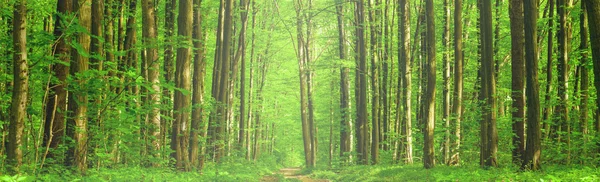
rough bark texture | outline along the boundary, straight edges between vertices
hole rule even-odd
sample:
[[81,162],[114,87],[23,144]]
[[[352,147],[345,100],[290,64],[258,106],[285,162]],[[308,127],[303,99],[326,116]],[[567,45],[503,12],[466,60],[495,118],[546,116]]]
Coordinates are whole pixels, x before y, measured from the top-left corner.
[[10,117],[7,152],[7,161],[11,171],[18,172],[23,160],[23,153],[21,149],[23,144],[26,112],[26,109],[28,101],[29,87],[27,55],[27,5],[25,0],[20,0],[15,3],[13,14],[13,27],[12,31],[13,45],[13,84]]
[[541,145],[540,114],[538,74],[537,72],[538,68],[537,47],[537,18],[538,14],[537,3],[535,0],[525,0],[524,3],[525,31],[525,51],[526,73],[527,76],[526,81],[527,111],[526,115],[527,119],[527,127],[526,152],[522,168],[532,170],[537,170],[541,169]]
[[423,123],[424,121],[424,138],[423,159],[424,167],[428,169],[435,167],[434,137],[435,115],[435,104],[436,70],[436,51],[435,28],[435,16],[433,0],[426,0],[426,9],[427,31],[427,38],[426,42],[427,56],[426,68],[427,84],[425,89],[424,100]]
[[377,164],[379,159],[380,125],[379,116],[380,118],[379,87],[379,61],[378,48],[379,50],[378,41],[378,34],[382,33],[378,30],[378,22],[375,8],[376,4],[374,4],[373,0],[370,0],[369,7],[369,13],[370,37],[370,45],[371,67],[370,71],[371,85],[371,118],[372,122],[371,127],[371,152],[370,150],[371,158],[371,164]]
[[[588,125],[588,111],[589,89],[589,69],[586,67],[589,63],[588,53],[587,49],[589,48],[588,24],[586,8],[585,3],[581,3],[582,12],[580,16],[580,46],[579,48],[581,52],[580,66],[579,66],[581,70],[580,74],[581,78],[580,95],[581,98],[580,103],[580,118],[581,128],[580,133],[581,131],[584,137],[589,134]],[[583,140],[587,142],[587,139]]]
[[[569,68],[568,64],[569,60],[569,44],[568,27],[568,17],[567,9],[569,6],[568,0],[557,0],[557,7],[559,19],[559,28],[557,33],[558,43],[557,78],[558,76],[558,103],[555,114],[557,114],[556,120],[554,124],[557,124],[558,130],[556,131],[560,131],[557,135],[557,139],[559,146],[562,141],[568,143],[568,122],[569,124],[568,115],[568,82]],[[564,146],[560,147],[558,148],[562,151]]]
[[525,87],[523,78],[525,77],[524,46],[524,31],[523,0],[511,0],[510,4],[511,34],[511,46],[512,68],[511,67],[512,75],[512,85],[511,87],[512,91],[511,96],[513,100],[512,105],[512,129],[513,133],[512,142],[513,146],[512,153],[512,162],[518,166],[522,163],[525,151],[525,127],[524,123],[525,115]]

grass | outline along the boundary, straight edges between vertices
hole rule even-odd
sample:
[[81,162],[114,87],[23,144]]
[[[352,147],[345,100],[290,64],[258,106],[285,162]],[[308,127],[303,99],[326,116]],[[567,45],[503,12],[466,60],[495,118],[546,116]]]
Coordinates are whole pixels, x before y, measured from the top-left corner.
[[85,175],[80,175],[73,172],[69,169],[63,168],[48,168],[43,172],[36,174],[23,174],[14,176],[0,175],[0,181],[22,181],[26,182],[33,181],[103,181],[119,182],[140,181],[215,181],[223,182],[252,181],[259,181],[263,176],[272,174],[272,171],[277,170],[280,166],[273,162],[254,162],[234,159],[217,165],[208,162],[206,168],[202,171],[182,172],[169,168],[124,167],[91,169]]
[[420,165],[409,165],[405,166],[397,165],[377,165],[375,166],[353,166],[336,169],[336,172],[329,170],[321,170],[313,171],[312,175],[316,178],[327,179],[334,181],[554,181],[600,181],[600,169],[583,166],[545,166],[544,170],[537,172],[519,172],[517,168],[506,167],[483,169],[478,166],[459,166],[455,167],[447,166],[438,166],[432,169],[426,170]]

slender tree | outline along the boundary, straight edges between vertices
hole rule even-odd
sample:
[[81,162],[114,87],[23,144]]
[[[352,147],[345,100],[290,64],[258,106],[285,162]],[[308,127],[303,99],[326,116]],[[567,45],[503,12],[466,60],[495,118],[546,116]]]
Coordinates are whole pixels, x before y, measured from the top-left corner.
[[424,126],[424,138],[423,159],[424,167],[428,169],[435,166],[434,137],[435,115],[435,104],[436,70],[436,51],[435,28],[435,16],[433,0],[426,0],[426,6],[427,38],[426,42],[427,58],[426,66],[427,84],[425,89],[424,100],[423,122]]
[[27,51],[27,2],[24,0],[20,0],[15,3],[12,20],[13,26],[12,30],[13,46],[13,88],[12,92],[10,117],[9,130],[9,134],[7,150],[7,161],[11,168],[11,171],[18,172],[20,167],[23,163],[23,152],[20,148],[23,146],[25,122],[25,118],[27,114],[26,108],[28,103],[29,85],[29,75]]
[[[350,156],[352,139],[351,138],[352,124],[350,110],[351,112],[350,91],[350,81],[349,76],[350,68],[342,64],[340,67],[340,110],[341,114],[340,127],[340,156],[343,157],[343,161],[349,162],[348,160]],[[338,38],[338,49],[339,59],[343,61],[347,59],[346,36],[344,20],[344,5],[341,1],[337,1],[336,10],[337,16]]]
[[203,103],[204,105],[204,81],[206,70],[204,35],[202,24],[203,18],[202,11],[202,0],[194,0],[194,5],[193,14],[194,12],[193,29],[194,57],[193,87],[192,100],[192,112],[190,137],[189,151],[190,163],[194,166],[202,169],[205,161],[205,138],[208,136],[206,131],[208,126],[204,114]]
[[368,142],[367,107],[367,95],[366,91],[367,89],[366,70],[367,72],[366,54],[365,27],[364,4],[362,0],[360,0],[355,2],[355,10],[356,36],[356,45],[357,49],[355,49],[357,57],[357,74],[358,80],[356,81],[358,90],[357,105],[357,119],[356,123],[357,146],[357,152],[359,163],[364,164],[368,164],[367,140]]
[[150,84],[151,89],[148,92],[148,101],[147,103],[151,109],[147,119],[148,120],[149,128],[148,134],[151,134],[151,142],[150,153],[156,157],[160,157],[161,144],[159,140],[160,139],[161,123],[160,110],[159,106],[161,101],[161,91],[159,77],[160,67],[160,63],[158,59],[157,37],[158,37],[154,2],[151,0],[142,0],[142,12],[143,16],[142,20],[144,28],[143,29],[143,36],[145,44],[147,44],[145,60],[147,72],[147,80]]
[[496,125],[496,115],[497,111],[496,106],[496,101],[495,97],[496,91],[495,77],[493,53],[493,41],[491,3],[490,1],[483,1],[480,13],[480,17],[481,23],[480,27],[481,35],[481,46],[482,50],[481,67],[481,97],[483,105],[483,118],[481,124],[481,148],[482,148],[480,165],[485,167],[486,166],[496,167],[498,165],[497,161],[498,137]]
[[455,0],[454,19],[454,60],[455,58],[454,67],[454,90],[453,88],[454,95],[452,107],[452,111],[454,130],[454,141],[452,145],[452,154],[449,164],[452,165],[458,165],[460,161],[460,152],[461,136],[461,125],[463,105],[463,64],[464,60],[463,53],[463,29],[462,14],[463,0]]
[[444,11],[443,15],[444,21],[444,26],[442,39],[442,43],[444,47],[443,58],[443,82],[444,80],[442,107],[443,113],[442,111],[445,130],[445,140],[443,146],[443,162],[448,165],[450,162],[450,143],[451,139],[450,132],[450,88],[450,74],[451,70],[450,65],[450,7],[449,0],[444,0]]
[[71,0],[57,0],[57,14],[53,33],[56,38],[55,44],[53,46],[53,55],[64,63],[54,63],[52,66],[52,75],[57,78],[57,83],[51,83],[49,86],[51,89],[45,110],[46,114],[44,125],[44,140],[43,145],[49,149],[49,152],[46,157],[53,158],[58,154],[54,150],[58,148],[62,143],[64,134],[67,105],[67,101],[66,80],[69,73],[69,68],[68,64],[63,64],[70,62],[70,47],[68,44],[69,39],[64,34],[67,27],[66,20],[69,14],[72,13],[73,1]]
[[581,6],[582,12],[580,16],[580,46],[579,48],[581,52],[581,57],[579,66],[581,70],[581,84],[580,93],[581,97],[580,104],[580,115],[581,131],[585,138],[588,133],[589,135],[588,124],[588,111],[589,89],[589,70],[586,66],[589,64],[588,51],[589,45],[588,24],[586,8],[586,3],[581,2]]
[[512,93],[511,95],[513,99],[512,106],[512,129],[513,133],[512,142],[513,144],[512,157],[513,164],[520,165],[523,160],[525,152],[525,127],[524,123],[525,115],[525,86],[523,78],[525,77],[524,47],[524,32],[523,0],[511,0],[510,4],[511,32],[511,38],[512,76]]
[[[410,0],[399,0],[398,13],[399,11],[398,20],[399,37],[398,44],[399,51],[398,60],[399,76],[401,80],[400,87],[401,91],[399,90],[397,94],[400,98],[401,102],[397,107],[397,114],[398,120],[402,120],[400,131],[401,129],[400,135],[406,138],[401,143],[401,156],[408,165],[413,163],[412,129],[412,111],[411,107],[412,83],[411,58],[410,43]],[[404,108],[404,111],[400,113],[400,106]]]
[[175,91],[174,104],[174,114],[173,128],[171,140],[171,147],[175,154],[176,167],[185,171],[191,170],[189,160],[188,148],[189,142],[189,110],[191,98],[187,92],[191,91],[191,67],[190,69],[192,51],[191,47],[192,43],[193,15],[193,0],[180,0],[179,3],[178,28],[178,36],[182,37],[182,42],[187,46],[182,46],[177,49],[175,77],[175,85],[178,89]]
[[[593,69],[594,73],[600,73],[600,0],[585,0],[588,19],[589,33],[590,35],[592,55],[593,65]],[[596,109],[595,124],[595,129],[598,134],[600,131],[600,109],[598,108]],[[596,88],[600,88],[600,74],[594,74],[594,84]],[[600,105],[600,97],[596,97],[596,105]],[[600,95],[600,89],[596,89],[596,96]]]
[[[88,97],[85,88],[87,80],[82,73],[88,71],[89,65],[89,57],[85,56],[90,50],[90,35],[84,32],[78,32],[76,40],[81,48],[71,52],[72,59],[70,65],[71,66],[70,75],[75,78],[76,91],[70,91],[69,98],[72,102],[68,102],[68,110],[70,115],[67,121],[67,136],[71,137],[75,143],[73,145],[69,145],[67,156],[67,165],[75,165],[83,174],[87,169],[87,141],[88,135],[87,130],[88,118],[87,114],[88,106]],[[78,13],[78,22],[80,26],[84,27],[86,31],[90,31],[91,23],[91,6],[83,0],[80,0],[74,4],[74,8]]]

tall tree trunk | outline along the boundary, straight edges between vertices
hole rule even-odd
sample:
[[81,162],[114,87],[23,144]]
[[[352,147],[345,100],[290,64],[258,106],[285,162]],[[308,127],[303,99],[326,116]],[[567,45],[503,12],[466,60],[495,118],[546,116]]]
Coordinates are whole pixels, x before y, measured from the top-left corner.
[[520,165],[523,160],[525,152],[525,127],[524,123],[525,115],[525,87],[523,78],[526,77],[525,74],[524,49],[524,31],[523,0],[511,0],[510,4],[511,34],[511,46],[512,68],[511,67],[512,75],[512,84],[511,88],[512,90],[511,97],[513,98],[512,107],[512,129],[513,133],[512,142],[513,146],[512,153],[512,162],[516,165]]
[[543,116],[542,121],[544,121],[544,126],[545,134],[544,138],[547,138],[549,135],[554,134],[551,130],[552,126],[550,118],[552,108],[551,101],[552,82],[553,76],[552,77],[553,69],[553,50],[554,40],[553,42],[554,36],[553,32],[554,22],[554,14],[555,0],[548,0],[549,5],[548,27],[551,27],[548,31],[547,59],[546,72],[546,88],[544,101]]
[[[90,35],[83,32],[77,33],[77,41],[80,45],[82,49],[71,52],[72,57],[70,73],[74,78],[79,89],[69,92],[69,100],[73,102],[68,102],[68,108],[70,115],[67,121],[67,135],[73,139],[75,143],[74,145],[70,145],[67,156],[67,165],[76,165],[80,172],[85,173],[87,166],[87,126],[88,120],[87,116],[88,104],[88,98],[85,86],[87,81],[86,78],[82,77],[83,73],[87,71],[89,67],[88,63],[90,59],[84,54],[88,54],[90,49]],[[74,8],[78,13],[79,24],[87,30],[89,31],[91,26],[91,8],[89,4],[85,3],[85,0],[81,0],[74,4]]]
[[[586,8],[588,15],[588,21],[592,52],[593,65],[594,73],[600,73],[600,0],[586,0]],[[594,74],[594,84],[596,88],[596,105],[600,105],[600,97],[598,97],[600,94],[600,78],[600,74]],[[600,133],[600,109],[597,108],[596,112],[596,116],[594,117],[595,121],[595,129],[597,133]]]
[[452,154],[449,164],[452,165],[458,165],[460,161],[461,125],[463,105],[463,64],[464,60],[463,53],[463,29],[462,14],[463,0],[455,0],[454,19],[454,56],[455,60],[454,65],[454,98],[452,106],[452,112],[451,114],[454,118],[454,130],[455,140],[452,145]]
[[424,154],[423,159],[424,167],[427,169],[435,167],[434,135],[435,119],[435,107],[436,73],[436,56],[435,23],[433,0],[426,0],[426,9],[427,31],[427,38],[426,42],[427,52],[427,61],[426,66],[427,84],[425,89],[424,100],[423,120],[424,124],[424,146],[423,150]]
[[[175,87],[179,89],[175,91],[174,104],[174,116],[171,147],[175,152],[176,168],[186,171],[191,170],[188,151],[189,137],[189,110],[191,98],[189,94],[183,92],[191,92],[191,74],[190,61],[192,51],[191,47],[179,47],[177,51],[175,77]],[[183,45],[192,45],[193,13],[193,0],[180,0],[179,3],[178,28],[178,36],[182,37]]]
[[[65,128],[65,123],[67,107],[67,99],[66,80],[69,73],[69,66],[66,64],[56,63],[52,65],[52,74],[57,78],[58,82],[50,84],[51,91],[49,93],[47,104],[45,109],[46,115],[44,123],[44,139],[43,146],[51,149],[47,155],[48,158],[53,158],[58,155],[61,156],[55,150],[62,144]],[[57,40],[53,47],[53,56],[65,63],[70,62],[70,46],[68,45],[69,39],[64,36],[64,30],[68,27],[65,25],[66,19],[62,16],[57,16],[55,20],[54,33],[53,33]],[[72,13],[73,1],[71,0],[58,0],[57,5],[57,12],[64,15]]]
[[[155,10],[155,8],[152,0],[142,0],[143,27],[143,37],[147,46],[145,60],[147,67],[142,69],[147,69],[147,81],[150,82],[151,88],[148,92],[148,105],[151,110],[147,119],[150,126],[148,132],[151,136],[151,143],[150,152],[155,158],[160,158],[160,151],[161,147],[160,138],[161,125],[160,108],[159,106],[161,101],[161,91],[159,77],[160,64],[158,59],[157,36],[158,38]],[[153,166],[158,166],[158,164],[154,162]]]
[[193,167],[198,167],[202,170],[205,158],[204,153],[207,124],[204,115],[204,80],[206,72],[204,34],[202,24],[203,21],[202,8],[201,4],[203,0],[194,0],[194,4],[193,15],[194,13],[193,28],[194,58],[193,86],[192,99],[192,112],[190,136],[189,153],[190,162]]
[[[352,122],[351,118],[350,83],[349,73],[350,68],[342,64],[340,68],[340,110],[341,114],[340,127],[340,156],[344,162],[349,162],[351,149],[351,140]],[[344,6],[341,1],[337,1],[336,10],[337,16],[338,34],[338,38],[339,58],[344,61],[347,59],[346,36],[344,20]]]
[[537,1],[533,0],[524,0],[524,11],[525,23],[524,27],[525,35],[525,46],[526,78],[526,84],[527,109],[526,114],[527,128],[526,151],[523,163],[523,169],[537,170],[541,169],[541,144],[540,113],[538,76],[537,69],[538,71],[537,42],[537,15],[538,17]]
[[480,13],[481,24],[480,29],[481,33],[482,57],[481,74],[482,76],[481,85],[483,109],[483,119],[481,125],[481,140],[483,151],[480,155],[482,155],[481,165],[495,167],[497,166],[497,155],[496,155],[498,144],[498,138],[496,126],[496,115],[497,111],[496,106],[496,99],[494,67],[493,42],[491,1],[483,1]]
[[369,0],[369,14],[370,36],[371,70],[370,68],[371,88],[371,118],[372,122],[371,143],[371,164],[377,164],[379,159],[379,147],[380,137],[379,139],[380,131],[380,122],[379,118],[380,114],[379,93],[379,56],[378,54],[379,50],[378,41],[379,37],[377,35],[382,34],[378,29],[379,24],[378,23],[377,14],[375,9],[378,8],[374,1],[375,0]]
[[367,66],[366,59],[366,55],[365,28],[364,5],[362,0],[360,0],[355,2],[356,35],[356,48],[357,46],[356,52],[358,65],[357,73],[358,77],[357,86],[358,90],[357,105],[357,133],[357,148],[358,162],[361,164],[368,164],[368,154],[367,149],[368,141],[367,134],[368,136],[367,113],[367,95],[366,91],[367,89],[366,76]]
[[243,148],[245,142],[247,130],[245,120],[245,86],[246,72],[245,74],[246,68],[246,35],[248,14],[249,4],[248,0],[240,0],[240,13],[241,13],[240,17],[242,25],[238,41],[238,50],[236,54],[236,59],[241,59],[240,80],[240,96],[239,117],[239,121],[238,145],[239,148]]
[[27,5],[25,0],[15,2],[12,21],[13,25],[12,33],[13,43],[13,87],[12,92],[10,117],[7,152],[7,161],[11,171],[19,172],[19,169],[23,162],[23,152],[21,148],[23,145],[24,133],[26,110],[28,102],[29,86],[29,73],[27,59]]
[[[177,5],[177,0],[166,0],[165,5],[165,41],[163,65],[163,70],[164,84],[172,84],[174,73],[174,56],[173,45],[172,38],[173,40],[175,21],[175,13]],[[172,115],[173,113],[171,109],[161,110],[162,115],[166,117],[161,117],[161,138],[163,141],[163,150],[167,144],[167,136],[169,123],[172,119]],[[172,102],[173,94],[166,86],[163,90],[162,94],[163,106],[170,106]]]
[[444,47],[443,58],[443,79],[444,83],[443,92],[442,108],[443,112],[443,116],[442,120],[444,121],[445,132],[443,148],[443,163],[449,165],[450,163],[450,108],[450,69],[450,25],[450,6],[449,0],[444,0],[444,12],[443,16],[444,20],[444,28],[442,40],[442,43]]
[[[397,94],[400,95],[400,103],[397,107],[397,117],[402,120],[400,136],[405,137],[401,143],[401,156],[406,164],[413,164],[412,128],[412,114],[411,110],[412,80],[411,62],[410,39],[410,0],[399,0],[398,14],[398,27],[399,31],[398,44],[399,51],[398,60],[399,76],[402,83],[399,83],[401,91],[399,90]],[[400,112],[400,106],[404,108],[403,112]]]
[[589,85],[589,70],[586,66],[589,64],[588,60],[589,60],[587,51],[589,47],[588,40],[589,42],[588,29],[588,21],[585,2],[584,4],[582,1],[581,6],[582,12],[580,16],[580,46],[579,48],[581,52],[581,57],[579,66],[581,70],[580,75],[581,73],[581,79],[580,94],[581,98],[580,103],[580,116],[581,129],[580,131],[584,137],[584,142],[587,141],[587,136],[589,134],[588,125],[588,115]]
[[[555,124],[558,124],[558,131],[560,131],[557,136],[558,145],[559,151],[563,152],[564,151],[563,147],[561,143],[565,142],[567,145],[569,142],[567,138],[569,134],[568,103],[568,76],[569,68],[568,64],[569,60],[568,54],[570,45],[569,46],[568,25],[568,17],[567,9],[571,5],[566,1],[570,0],[558,0],[557,8],[559,19],[559,28],[557,33],[558,41],[558,49],[559,55],[557,64],[558,80],[558,95],[559,99],[558,104],[556,108],[556,113],[557,115]],[[567,156],[567,164],[569,160],[570,156]]]
[[[245,143],[246,152],[245,156],[246,160],[250,160],[251,152],[252,154],[251,135],[252,135],[250,129],[252,128],[253,114],[253,103],[254,71],[255,45],[256,29],[255,31],[257,9],[256,4],[254,0],[252,0],[252,34],[250,60],[249,77],[248,106],[248,110],[246,126],[247,130],[245,136],[246,136]],[[244,94],[246,93],[241,93]]]

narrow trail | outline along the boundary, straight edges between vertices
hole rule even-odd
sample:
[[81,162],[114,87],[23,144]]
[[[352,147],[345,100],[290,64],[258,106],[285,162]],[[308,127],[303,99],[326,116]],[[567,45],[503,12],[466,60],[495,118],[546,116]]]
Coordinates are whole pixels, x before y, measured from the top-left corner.
[[293,180],[297,180],[303,182],[329,182],[329,180],[317,179],[313,179],[305,175],[299,174],[301,170],[301,168],[297,167],[294,167],[290,168],[286,168],[280,169],[280,171],[270,176],[266,176],[261,179],[262,182],[276,182],[280,180],[277,178],[277,174],[281,174],[283,175],[285,179]]

